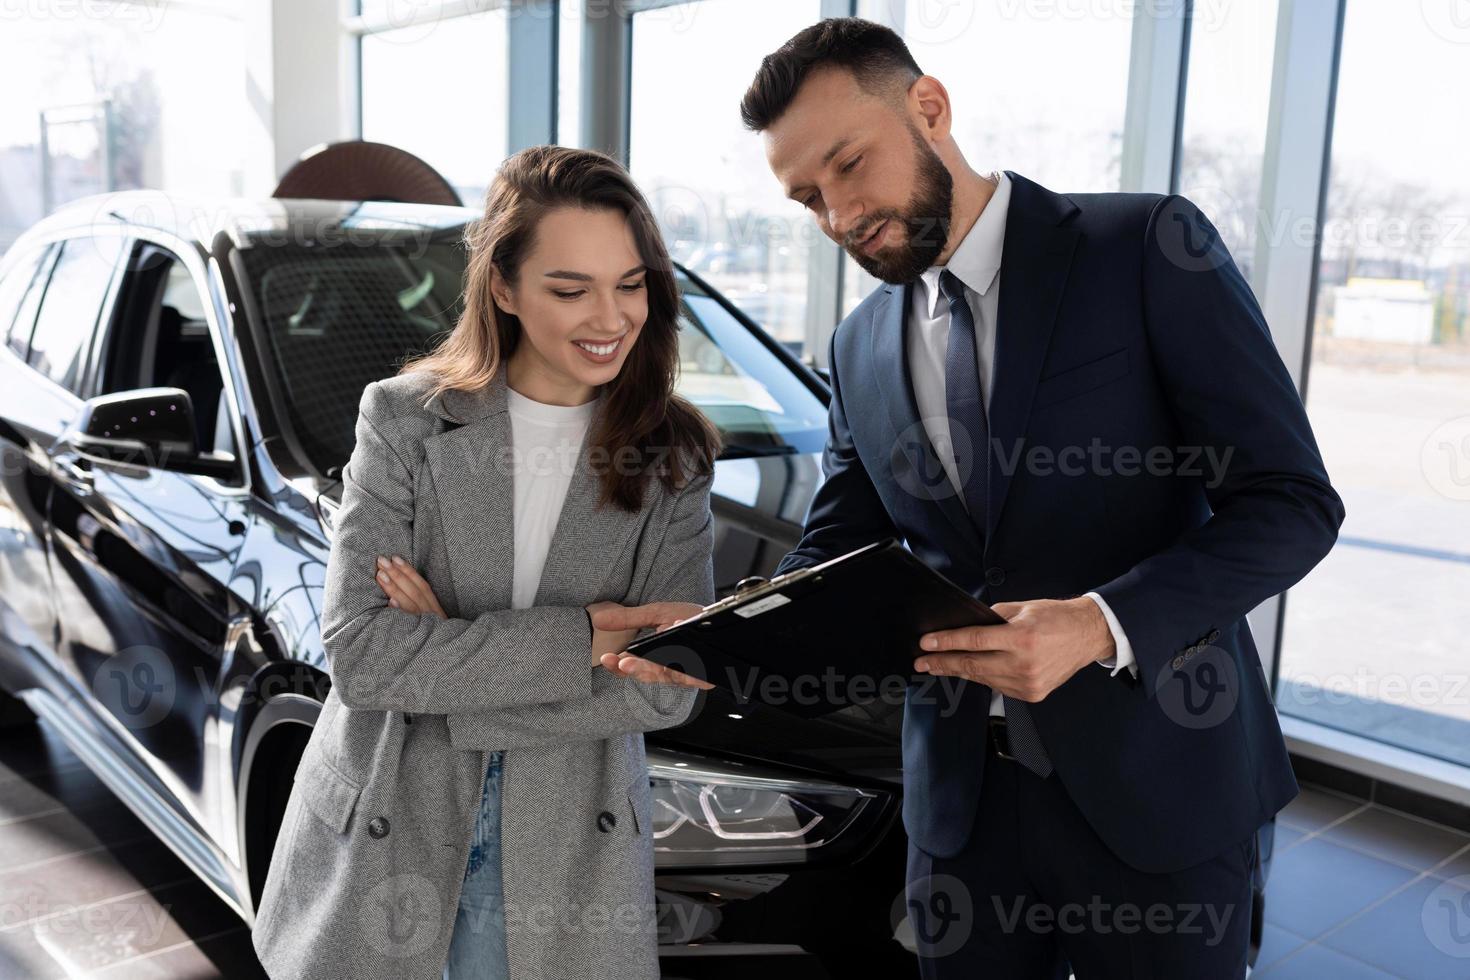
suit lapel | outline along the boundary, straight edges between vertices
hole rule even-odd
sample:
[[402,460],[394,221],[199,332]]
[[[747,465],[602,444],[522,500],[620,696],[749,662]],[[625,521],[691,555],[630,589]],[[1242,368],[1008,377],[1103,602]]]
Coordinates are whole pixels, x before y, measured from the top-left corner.
[[896,438],[888,460],[891,474],[903,490],[936,506],[972,551],[980,547],[976,530],[962,501],[942,467],[919,417],[910,376],[904,330],[912,283],[902,287],[884,286],[885,296],[876,310],[870,328],[870,356],[881,400]]
[[1058,224],[1077,209],[1067,198],[1052,193],[1008,170],[1012,185],[1002,253],[1002,270],[988,416],[992,450],[988,495],[986,541],[993,538],[1014,471],[1021,465],[1024,436],[1034,392],[1047,351],[1078,235],[1077,229]]
[[[514,564],[514,484],[515,460],[503,365],[489,384],[474,391],[448,391],[429,405],[455,426],[425,440],[425,455],[440,516],[460,616],[511,608]],[[604,597],[597,593],[632,530],[640,523],[642,513],[629,513],[611,504],[598,510],[599,478],[585,437],[557,521],[533,605],[582,604]]]

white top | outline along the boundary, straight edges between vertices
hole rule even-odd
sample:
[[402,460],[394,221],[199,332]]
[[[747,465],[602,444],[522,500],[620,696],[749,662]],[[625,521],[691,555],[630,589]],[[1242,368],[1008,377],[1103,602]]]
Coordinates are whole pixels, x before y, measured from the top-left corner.
[[514,528],[512,609],[530,608],[535,598],[551,542],[597,400],[574,406],[560,406],[537,402],[508,387],[508,411],[511,423],[513,482],[514,486],[513,519]]
[[[987,410],[991,393],[1003,243],[1012,183],[1003,170],[983,175],[997,186],[978,218],[951,255],[947,264],[932,266],[923,272],[912,290],[905,328],[906,353],[916,405],[928,438],[962,503],[967,505],[958,476],[950,439],[945,391],[945,364],[951,316],[937,283],[946,268],[962,282],[975,325],[982,398]],[[1136,677],[1138,671],[1131,646],[1114,614],[1099,594],[1092,592],[1085,594],[1099,605],[1118,649],[1115,657],[1098,663],[1115,673],[1126,666]],[[993,691],[989,714],[1004,715],[1002,696]]]

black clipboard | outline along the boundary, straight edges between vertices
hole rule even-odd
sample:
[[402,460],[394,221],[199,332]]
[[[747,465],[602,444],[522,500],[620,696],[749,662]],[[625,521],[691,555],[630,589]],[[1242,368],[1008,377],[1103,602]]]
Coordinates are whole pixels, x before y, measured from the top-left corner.
[[824,562],[769,579],[743,579],[736,592],[683,623],[629,644],[627,652],[690,674],[733,693],[738,702],[755,701],[805,717],[815,717],[903,689],[910,681],[935,678],[913,670],[913,661],[922,654],[918,637],[930,631],[1006,621],[988,606],[925,564],[891,537]]

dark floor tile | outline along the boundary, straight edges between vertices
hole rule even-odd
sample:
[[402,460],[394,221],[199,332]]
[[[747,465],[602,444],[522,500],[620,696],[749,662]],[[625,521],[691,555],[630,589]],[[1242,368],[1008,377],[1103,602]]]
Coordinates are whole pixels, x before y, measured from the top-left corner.
[[1311,944],[1300,948],[1264,971],[1252,972],[1250,980],[1400,980],[1391,974],[1332,950],[1315,944]]
[[1306,832],[1282,823],[1278,820],[1274,829],[1274,839],[1272,853],[1273,859],[1301,842],[1308,837]]
[[1323,839],[1351,846],[1376,856],[1420,870],[1426,870],[1470,843],[1470,836],[1426,821],[1394,812],[1375,805],[1333,825],[1320,833]]
[[0,929],[0,976],[7,978],[24,978],[28,980],[66,976],[63,965],[51,956],[33,934],[26,929],[10,930]]
[[194,914],[201,900],[202,883],[193,880],[73,910],[0,933],[0,943],[7,944],[16,933],[26,933],[40,945],[61,968],[49,975],[85,976],[123,962],[182,945],[192,944],[191,933],[181,924]]
[[[250,944],[249,929],[242,924],[230,932],[144,957],[124,962],[92,974],[92,980],[215,980],[222,977],[231,980],[265,980],[266,976],[256,960]],[[221,962],[216,951],[222,948],[235,955]],[[248,961],[238,958],[238,949],[241,945],[249,955]]]
[[111,791],[87,768],[77,765],[28,776],[13,776],[0,781],[0,828],[11,822],[58,809],[79,809],[97,804],[113,797]]
[[1470,975],[1470,893],[1453,883],[1428,876],[1344,925],[1318,939],[1319,943],[1408,980],[1463,980]]
[[0,828],[0,872],[33,866],[40,862],[118,842],[151,837],[151,833],[121,802],[112,799],[74,813],[64,812],[50,813],[9,823]]
[[1311,838],[1291,848],[1274,861],[1267,885],[1265,909],[1268,921],[1300,936],[1314,938],[1414,878],[1416,873],[1403,867],[1318,838]]
[[1275,925],[1270,921],[1263,923],[1262,942],[1253,971],[1253,976],[1302,946],[1307,940]]
[[1366,805],[1365,801],[1310,787],[1302,787],[1300,794],[1277,815],[1277,824],[1309,832],[1317,831],[1354,810]]
[[1447,879],[1465,879],[1465,884],[1470,885],[1470,847],[1452,856],[1442,865],[1431,869],[1431,873],[1440,878]]
[[200,941],[199,948],[215,967],[232,980],[269,980],[254,950],[249,930],[243,928]]
[[97,850],[71,855],[0,874],[0,895],[5,896],[0,917],[0,928],[6,928],[72,908],[102,902],[145,889],[188,878],[193,874],[160,842],[150,838],[128,845],[128,866],[121,864],[110,850]]
[[0,781],[15,777],[32,776],[64,768],[83,766],[81,760],[48,725],[40,724],[28,728],[6,729],[0,740]]
[[1293,754],[1290,758],[1293,770],[1301,786],[1325,789],[1345,795],[1358,797],[1366,801],[1372,798],[1373,779],[1363,774],[1327,763]]

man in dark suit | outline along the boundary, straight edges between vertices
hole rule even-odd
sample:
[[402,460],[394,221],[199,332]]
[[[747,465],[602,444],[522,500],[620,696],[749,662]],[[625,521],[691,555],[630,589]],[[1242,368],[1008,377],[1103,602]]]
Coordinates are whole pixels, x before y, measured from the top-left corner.
[[1298,793],[1266,678],[1245,614],[1302,578],[1332,547],[1345,512],[1324,468],[1298,393],[1273,344],[1261,311],[1210,221],[1183,196],[1136,193],[1057,194],[1014,172],[975,172],[953,139],[951,97],[888,28],[846,17],[808,27],[764,60],[740,108],[784,190],[881,285],[836,327],[829,350],[832,397],[823,474],[799,546],[779,564],[778,573],[824,561],[885,537],[901,538],[926,563],[994,607],[1008,622],[927,634],[915,668],[950,678],[956,698],[922,697],[909,685],[903,726],[904,822],[910,838],[908,902],[925,977],[1067,977],[1192,977],[1244,976],[1257,829]]

